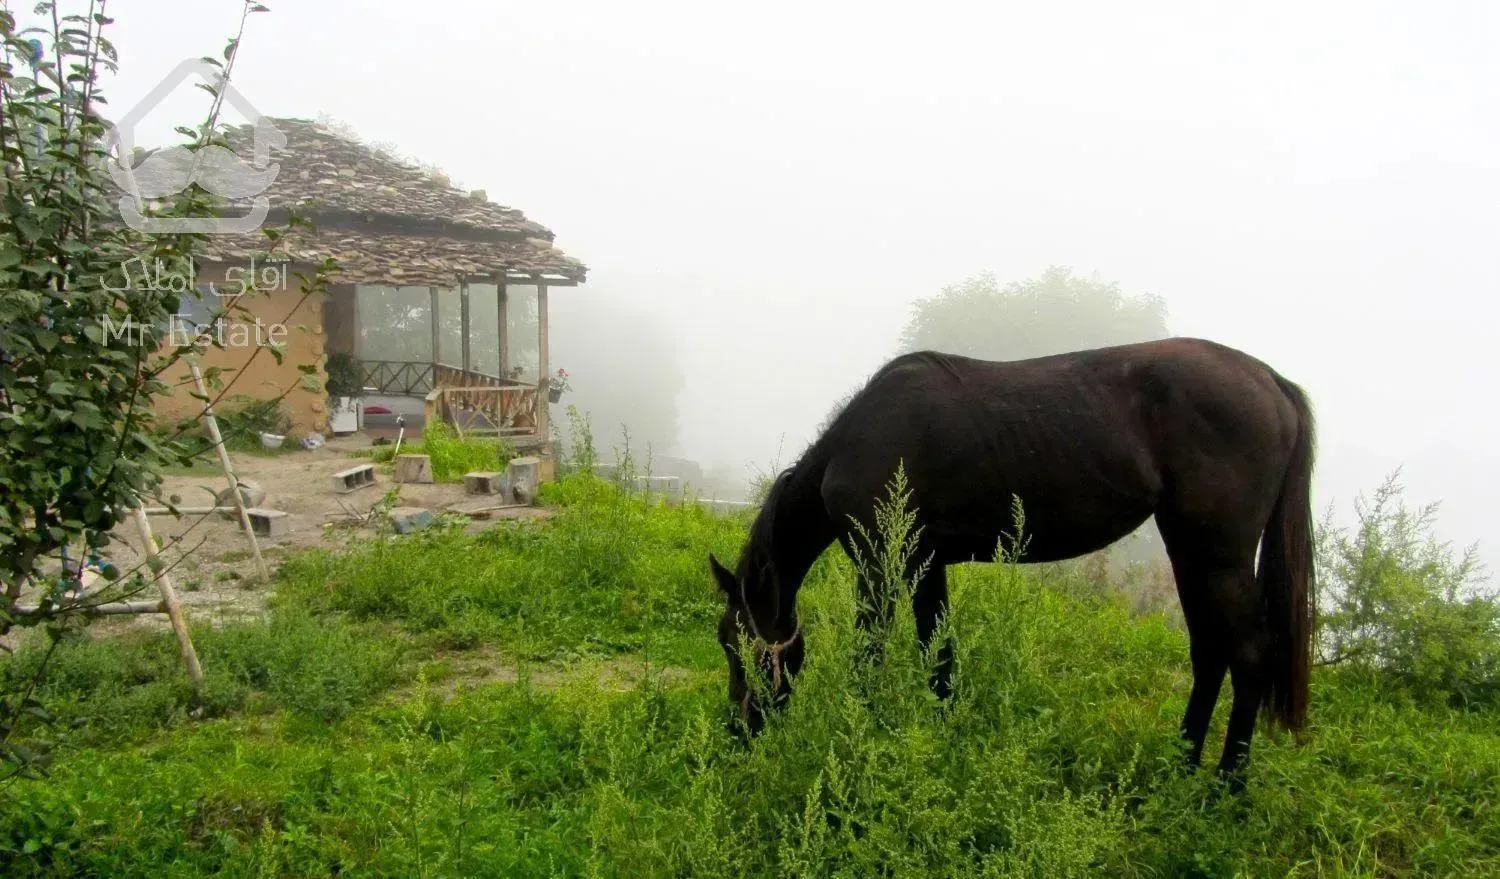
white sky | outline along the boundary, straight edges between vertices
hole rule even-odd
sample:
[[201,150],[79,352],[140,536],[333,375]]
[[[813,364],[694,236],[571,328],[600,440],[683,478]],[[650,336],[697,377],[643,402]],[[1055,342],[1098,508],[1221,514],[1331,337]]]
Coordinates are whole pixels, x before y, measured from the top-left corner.
[[[707,463],[768,465],[784,438],[783,464],[801,449],[832,403],[890,355],[912,300],[988,268],[1005,281],[1034,277],[1053,262],[1167,299],[1173,332],[1221,340],[1260,357],[1308,389],[1322,421],[1316,504],[1342,510],[1399,464],[1412,502],[1442,500],[1441,533],[1461,544],[1495,535],[1496,351],[1500,285],[1500,4],[1474,2],[1166,3],[712,3],[278,0],[251,20],[235,77],[239,88],[264,113],[312,118],[327,111],[371,140],[391,142],[554,229],[560,246],[590,265],[590,285],[555,295],[622,299],[657,314],[674,332],[690,380],[682,396],[682,453]],[[111,4],[123,71],[107,90],[119,115],[184,58],[217,53],[239,20],[236,0],[118,0]],[[155,112],[139,143],[166,142],[172,125],[199,119],[207,96],[189,89]],[[631,339],[620,339],[621,368],[629,368]]]

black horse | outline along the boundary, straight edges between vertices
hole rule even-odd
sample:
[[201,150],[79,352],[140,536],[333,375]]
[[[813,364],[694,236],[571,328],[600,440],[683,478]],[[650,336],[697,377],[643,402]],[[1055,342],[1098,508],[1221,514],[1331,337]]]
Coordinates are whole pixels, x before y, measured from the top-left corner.
[[[812,564],[835,539],[851,552],[852,520],[874,529],[873,508],[900,461],[904,466],[922,534],[915,560],[932,560],[914,593],[914,618],[925,650],[947,606],[946,564],[992,560],[1001,536],[1013,529],[1011,498],[1020,498],[1029,537],[1022,563],[1066,560],[1104,548],[1154,516],[1169,554],[1190,639],[1194,680],[1181,730],[1196,767],[1226,670],[1232,675],[1234,698],[1219,772],[1239,780],[1259,710],[1288,730],[1302,730],[1306,720],[1312,639],[1310,482],[1314,450],[1313,419],[1304,392],[1260,361],[1214,342],[1180,338],[998,363],[928,351],[899,356],[880,369],[795,464],[777,477],[732,574],[711,555],[710,567],[727,600],[718,635],[729,661],[730,695],[750,736],[761,731],[765,711],[749,691],[737,646],[740,631],[752,639],[758,663],[770,677],[773,706],[785,702],[803,662],[805,637],[796,610],[797,593]],[[951,644],[940,644],[931,688],[942,698],[950,696]],[[857,622],[867,630],[875,620],[867,609]]]

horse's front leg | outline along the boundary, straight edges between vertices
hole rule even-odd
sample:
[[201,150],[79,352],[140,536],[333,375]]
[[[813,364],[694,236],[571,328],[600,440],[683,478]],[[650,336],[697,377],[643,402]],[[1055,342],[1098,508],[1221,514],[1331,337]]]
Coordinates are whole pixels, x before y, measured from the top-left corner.
[[887,597],[876,594],[867,578],[857,574],[855,592],[856,606],[855,621],[858,646],[856,653],[856,663],[865,669],[873,668],[883,658],[885,642],[895,610]]
[[[932,639],[949,608],[946,572],[946,566],[938,564],[929,568],[915,590],[913,611],[918,638],[924,653],[930,650]],[[939,699],[946,701],[952,697],[951,675],[953,663],[953,639],[949,634],[938,649],[934,666],[929,678],[929,685]]]

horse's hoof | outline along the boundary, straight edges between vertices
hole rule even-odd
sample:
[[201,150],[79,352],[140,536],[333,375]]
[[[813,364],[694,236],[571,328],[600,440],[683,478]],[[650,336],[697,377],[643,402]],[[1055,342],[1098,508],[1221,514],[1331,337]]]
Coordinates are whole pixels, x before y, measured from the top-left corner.
[[1229,794],[1237,797],[1244,794],[1247,786],[1247,780],[1243,769],[1227,769],[1221,766],[1217,772],[1218,779],[1223,789]]

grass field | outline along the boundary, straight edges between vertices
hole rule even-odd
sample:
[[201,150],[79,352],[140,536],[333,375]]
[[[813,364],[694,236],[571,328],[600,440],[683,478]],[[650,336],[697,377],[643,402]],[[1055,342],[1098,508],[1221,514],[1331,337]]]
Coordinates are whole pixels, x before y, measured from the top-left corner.
[[[1500,876],[1500,710],[1450,705],[1356,668],[1320,669],[1306,743],[1260,734],[1245,797],[1223,796],[1210,773],[1180,773],[1176,732],[1187,692],[1187,639],[1164,615],[1132,615],[1125,602],[1083,596],[1064,570],[969,564],[952,573],[958,699],[945,713],[931,701],[908,614],[901,613],[886,666],[856,680],[851,563],[835,550],[819,561],[802,596],[810,656],[788,711],[747,751],[728,735],[725,663],[713,637],[720,604],[706,569],[707,552],[732,559],[745,535],[745,521],[652,504],[582,476],[548,488],[559,514],[546,523],[507,523],[477,535],[454,528],[298,556],[285,562],[269,619],[196,635],[209,684],[196,704],[167,636],[66,644],[54,659],[43,698],[66,732],[50,779],[16,782],[0,796],[0,876],[1029,876]],[[22,649],[6,673],[21,676],[40,651]],[[1211,731],[1210,761],[1217,759],[1227,698]]]

